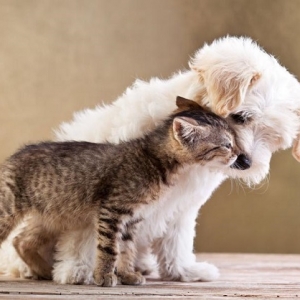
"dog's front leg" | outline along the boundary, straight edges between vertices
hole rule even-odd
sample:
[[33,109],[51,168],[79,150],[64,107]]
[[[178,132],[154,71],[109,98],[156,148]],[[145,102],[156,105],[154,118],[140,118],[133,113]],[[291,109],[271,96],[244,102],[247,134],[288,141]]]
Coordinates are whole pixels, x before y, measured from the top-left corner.
[[156,241],[154,245],[154,252],[157,254],[159,267],[159,272],[162,279],[188,282],[193,281],[211,281],[217,279],[219,275],[219,271],[214,265],[204,262],[197,262],[195,254],[193,252],[193,242],[195,234],[195,220],[197,216],[197,210],[192,211],[190,210],[182,213],[169,224],[168,229],[164,236]]

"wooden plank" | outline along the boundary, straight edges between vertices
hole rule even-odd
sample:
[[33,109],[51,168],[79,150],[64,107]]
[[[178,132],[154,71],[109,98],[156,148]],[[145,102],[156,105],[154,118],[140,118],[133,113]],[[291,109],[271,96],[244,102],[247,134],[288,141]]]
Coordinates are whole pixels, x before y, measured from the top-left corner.
[[39,300],[54,299],[149,299],[233,299],[241,298],[254,299],[300,299],[300,255],[278,255],[244,254],[200,254],[197,259],[208,261],[215,264],[220,268],[221,278],[214,282],[197,282],[193,283],[171,282],[165,282],[154,279],[148,279],[146,285],[142,286],[119,286],[112,288],[102,288],[95,286],[65,285],[58,285],[50,281],[12,280],[4,277],[0,278],[0,299],[35,299]]

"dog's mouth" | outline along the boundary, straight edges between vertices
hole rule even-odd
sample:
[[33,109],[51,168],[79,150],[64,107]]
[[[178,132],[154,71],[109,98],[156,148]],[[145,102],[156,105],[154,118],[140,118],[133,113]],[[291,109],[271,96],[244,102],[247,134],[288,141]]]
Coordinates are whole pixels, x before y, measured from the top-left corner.
[[230,167],[231,168],[241,170],[245,170],[250,168],[252,164],[252,162],[250,158],[246,155],[244,154],[240,154],[235,161]]

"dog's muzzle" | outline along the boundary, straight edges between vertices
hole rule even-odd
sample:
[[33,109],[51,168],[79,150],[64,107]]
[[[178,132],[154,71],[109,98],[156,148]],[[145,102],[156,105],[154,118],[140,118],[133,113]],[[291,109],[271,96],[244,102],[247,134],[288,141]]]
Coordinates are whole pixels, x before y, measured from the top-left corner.
[[236,160],[230,167],[236,169],[241,170],[245,170],[250,168],[252,163],[251,159],[247,156],[244,154],[239,154]]

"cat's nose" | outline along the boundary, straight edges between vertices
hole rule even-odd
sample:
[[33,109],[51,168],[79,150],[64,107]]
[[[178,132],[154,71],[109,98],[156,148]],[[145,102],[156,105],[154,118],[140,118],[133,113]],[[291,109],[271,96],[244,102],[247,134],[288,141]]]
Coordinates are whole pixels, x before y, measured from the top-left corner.
[[235,162],[231,165],[231,169],[232,168],[240,170],[245,170],[250,168],[252,164],[252,162],[250,158],[246,155],[244,154],[239,154]]

